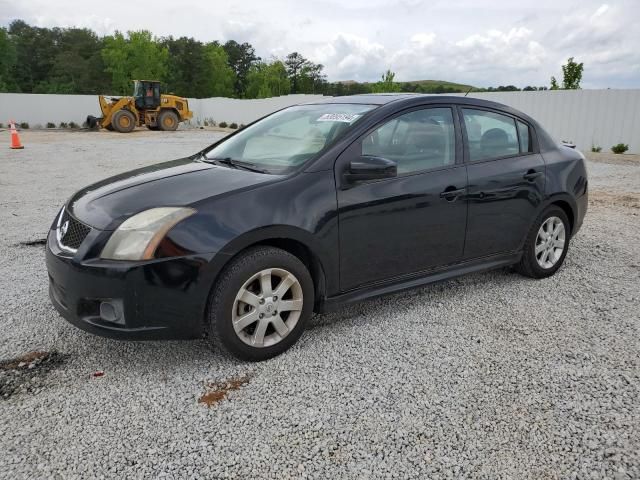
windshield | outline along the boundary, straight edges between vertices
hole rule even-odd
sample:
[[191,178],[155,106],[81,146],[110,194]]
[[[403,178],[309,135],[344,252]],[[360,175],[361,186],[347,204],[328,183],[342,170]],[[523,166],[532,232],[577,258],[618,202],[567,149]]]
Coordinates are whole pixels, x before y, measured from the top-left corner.
[[142,97],[143,95],[143,91],[142,84],[140,81],[136,80],[135,82],[134,80],[134,92],[133,96],[136,97]]
[[341,134],[349,129],[368,111],[376,107],[374,105],[352,104],[320,104],[289,107],[251,125],[207,152],[206,160],[230,160],[249,163],[269,172],[279,174],[288,173],[304,163],[325,147],[329,145]]

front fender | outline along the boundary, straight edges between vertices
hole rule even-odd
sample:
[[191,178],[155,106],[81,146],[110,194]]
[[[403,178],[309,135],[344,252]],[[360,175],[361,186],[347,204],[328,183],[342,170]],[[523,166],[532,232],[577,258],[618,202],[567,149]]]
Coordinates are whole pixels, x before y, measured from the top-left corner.
[[173,255],[214,252],[228,259],[252,245],[282,239],[294,241],[306,247],[319,263],[325,275],[328,293],[339,287],[338,221],[334,180],[332,170],[309,173],[303,173],[278,182],[264,184],[252,189],[205,200],[191,206],[199,212],[175,226],[167,235],[165,244],[172,249]]

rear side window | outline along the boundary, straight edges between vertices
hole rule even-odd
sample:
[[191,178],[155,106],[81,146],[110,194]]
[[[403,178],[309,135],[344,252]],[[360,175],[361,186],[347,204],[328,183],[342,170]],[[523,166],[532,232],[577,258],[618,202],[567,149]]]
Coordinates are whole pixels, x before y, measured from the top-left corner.
[[529,131],[529,126],[521,121],[517,121],[518,137],[519,137],[520,151],[522,153],[528,152],[532,152],[531,138]]
[[400,115],[385,123],[362,139],[362,155],[382,157],[396,161],[399,174],[407,173],[444,167],[455,164],[455,138],[453,117],[451,108],[425,108]]
[[512,117],[492,112],[472,109],[462,109],[468,142],[470,161],[477,161],[508,156],[516,155],[520,152],[518,132],[515,121]]

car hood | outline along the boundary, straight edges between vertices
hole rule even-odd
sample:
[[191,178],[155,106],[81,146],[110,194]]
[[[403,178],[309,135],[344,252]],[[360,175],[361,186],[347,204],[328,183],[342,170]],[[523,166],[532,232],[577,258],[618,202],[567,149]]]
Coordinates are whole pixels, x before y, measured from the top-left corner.
[[70,199],[67,207],[71,214],[84,223],[101,230],[110,230],[132,215],[150,208],[165,206],[188,206],[212,197],[277,179],[278,176],[210,164],[186,158],[149,166],[111,177],[80,190]]

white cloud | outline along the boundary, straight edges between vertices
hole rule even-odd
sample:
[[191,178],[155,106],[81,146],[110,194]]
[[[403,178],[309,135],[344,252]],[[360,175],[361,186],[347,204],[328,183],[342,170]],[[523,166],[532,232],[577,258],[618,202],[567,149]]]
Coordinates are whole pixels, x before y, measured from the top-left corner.
[[496,30],[491,30],[483,34],[472,35],[455,43],[457,59],[459,64],[474,71],[499,68],[528,71],[538,69],[545,60],[545,50],[540,44],[532,38],[532,31],[523,27],[510,29],[507,33]]
[[423,48],[432,45],[434,42],[436,37],[435,33],[432,32],[428,33],[420,33],[413,35],[410,39],[411,42],[415,44],[419,48]]
[[369,80],[373,76],[377,77],[380,65],[384,64],[386,55],[385,47],[380,44],[372,42],[365,38],[350,34],[340,33],[330,42],[317,48],[312,56],[315,61],[325,65],[327,74],[334,78],[346,78],[356,80]]

